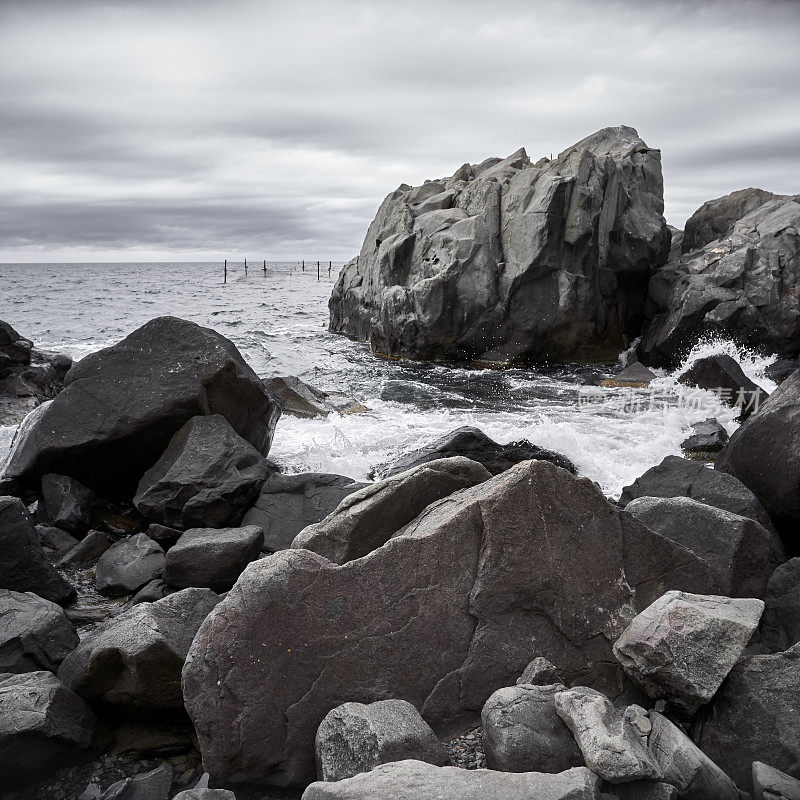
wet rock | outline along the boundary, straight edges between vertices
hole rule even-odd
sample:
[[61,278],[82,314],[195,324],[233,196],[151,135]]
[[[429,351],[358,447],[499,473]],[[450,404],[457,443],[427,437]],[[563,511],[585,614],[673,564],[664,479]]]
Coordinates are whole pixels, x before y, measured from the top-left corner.
[[742,420],[756,411],[764,404],[769,394],[747,377],[739,365],[731,356],[724,354],[716,354],[695,361],[689,369],[678,377],[679,383],[718,393],[721,401],[739,409]]
[[661,714],[651,711],[649,715],[652,727],[648,742],[649,748],[663,773],[663,780],[677,788],[679,797],[686,800],[740,800],[740,795],[732,779],[692,742],[680,729]]
[[685,497],[662,498],[641,497],[627,504],[625,509],[651,530],[685,547],[706,563],[714,575],[716,587],[715,594],[737,597],[762,597],[768,580],[773,542],[773,536],[755,521]]
[[481,714],[487,764],[489,768],[507,772],[534,772],[555,773],[586,764],[571,732],[557,713],[554,699],[557,693],[566,689],[561,683],[541,686],[523,685],[502,688],[493,693],[484,706]]
[[59,566],[68,567],[75,567],[88,565],[98,560],[113,544],[111,538],[104,532],[94,530],[88,532],[84,538],[60,559]]
[[773,768],[768,765],[757,761],[752,764],[752,771],[754,800],[800,800],[800,780],[790,776],[785,773]]
[[292,547],[311,550],[338,564],[342,564],[361,557],[380,547],[394,534],[418,516],[428,505],[461,489],[473,486],[489,479],[492,475],[480,464],[461,456],[429,462],[365,487],[347,496],[330,515],[320,522],[304,529],[292,543]]
[[636,616],[614,645],[614,654],[627,673],[652,699],[666,699],[691,716],[711,699],[741,655],[757,626],[765,604],[759,599],[732,599],[725,597],[695,595],[671,590]]
[[726,429],[714,418],[710,418],[692,425],[692,434],[681,443],[681,449],[691,455],[704,454],[717,454],[727,442],[729,438]]
[[74,628],[61,607],[32,593],[22,593],[0,589],[0,618],[2,622],[0,629],[0,673],[19,673],[43,670],[54,671],[63,660],[78,644],[79,640]]
[[147,518],[162,524],[184,529],[192,527],[222,527],[238,525],[246,509],[251,505],[272,469],[266,459],[250,444],[237,434],[222,415],[194,416],[173,436],[161,457],[144,475],[139,483],[133,505]]
[[53,559],[58,560],[68,552],[79,544],[79,540],[60,528],[38,524],[35,527],[40,543],[48,555]]
[[100,800],[169,800],[169,796],[173,778],[173,768],[168,765],[162,765],[154,770],[128,778],[113,784],[104,792]]
[[715,469],[733,475],[752,491],[765,507],[789,544],[796,546],[800,540],[797,533],[800,523],[800,460],[797,456],[800,451],[800,372],[795,372],[775,391],[757,413],[749,418],[731,437],[730,441],[718,456]]
[[600,800],[599,779],[584,768],[576,768],[560,774],[524,773],[510,773],[482,770],[463,770],[453,767],[438,767],[418,761],[408,760],[379,766],[371,771],[338,782],[315,782],[305,790],[302,800],[419,800],[424,797],[439,800],[485,800],[489,798],[502,798],[506,800]]
[[164,550],[145,534],[138,534],[121,540],[105,551],[98,561],[96,569],[96,580],[97,590],[102,594],[111,596],[134,593],[152,580],[162,575],[165,562]]
[[338,392],[326,392],[311,386],[294,376],[282,376],[263,380],[266,390],[277,398],[283,413],[302,418],[325,417],[332,412],[344,415],[369,411],[367,407],[356,400]]
[[642,779],[657,780],[662,778],[661,770],[633,725],[618,711],[605,696],[595,690],[584,687],[577,687],[556,693],[554,700],[557,713],[573,733],[588,768],[594,773],[613,784]]
[[263,539],[263,531],[255,525],[239,528],[200,528],[187,530],[167,553],[163,578],[169,586],[180,588],[193,587],[203,587],[212,589],[216,592],[223,592],[230,589],[246,566],[260,555]]
[[315,747],[318,780],[337,781],[372,769],[380,764],[411,759],[441,766],[449,763],[444,747],[413,705],[402,700],[387,700],[368,704],[346,703],[330,711],[322,721],[317,731]]
[[478,429],[470,426],[463,426],[435,440],[427,446],[411,451],[389,465],[375,467],[375,473],[381,477],[389,477],[437,459],[461,456],[480,463],[494,476],[523,461],[538,459],[548,461],[574,474],[578,471],[566,457],[532,444],[526,440],[503,445],[495,442]]
[[561,682],[555,666],[549,661],[541,657],[537,657],[526,666],[521,675],[516,681],[517,685],[528,684],[542,686]]
[[178,540],[185,531],[158,524],[150,524],[145,532],[147,536],[156,542],[166,551],[170,549]]
[[796,359],[778,359],[766,367],[764,372],[766,377],[774,381],[775,383],[780,384],[800,368],[800,362]]
[[777,568],[769,578],[765,595],[765,609],[761,626],[761,642],[766,651],[772,653],[781,652],[800,642],[800,558],[793,558]]
[[[363,703],[393,698],[411,701],[435,730],[476,715],[496,688],[512,685],[535,651],[553,662],[567,684],[579,681],[599,687],[614,698],[630,687],[610,648],[634,615],[671,587],[706,593],[712,580],[706,567],[687,550],[655,534],[608,502],[593,484],[543,461],[530,461],[432,505],[400,534],[367,556],[339,566],[307,550],[286,550],[250,564],[195,637],[184,671],[185,704],[197,731],[207,769],[214,775],[302,784],[316,773],[310,756],[319,721],[346,696]],[[313,611],[298,616],[298,604]]]
[[222,789],[216,789],[203,788],[199,789],[192,789],[181,792],[176,795],[173,800],[236,800],[236,795],[230,791]]
[[75,590],[54,568],[47,560],[31,518],[21,500],[15,497],[0,497],[0,588],[21,592],[33,592],[43,598],[62,605],[70,601],[75,595]]
[[800,643],[782,653],[771,655],[759,655],[740,661],[733,669],[713,700],[700,716],[693,732],[693,737],[701,749],[747,792],[752,790],[752,780],[750,765],[755,761],[761,761],[790,774],[797,773],[800,766],[800,738],[797,734],[797,710],[800,705]]
[[264,530],[264,548],[272,553],[290,547],[294,538],[307,526],[319,522],[333,512],[342,500],[352,493],[369,485],[340,475],[321,473],[306,473],[295,475],[272,474],[265,481],[253,506],[247,511],[242,519],[242,526],[257,525]]
[[162,317],[150,321],[117,344],[85,357],[68,372],[65,389],[51,402],[38,409],[35,416],[16,437],[6,468],[6,477],[35,481],[48,472],[67,473],[97,492],[106,489],[116,495],[131,497],[142,474],[158,460],[171,438],[193,415],[220,414],[229,421],[236,432],[266,456],[280,411],[276,401],[266,390],[232,343],[214,331],[174,317]]
[[630,387],[637,388],[646,387],[657,377],[652,371],[639,362],[634,362],[626,367],[613,377],[602,382],[602,386],[615,387]]
[[167,595],[167,586],[162,579],[154,579],[141,588],[130,600],[131,606],[146,602],[154,602],[161,599]]
[[66,658],[59,669],[58,675],[65,685],[86,699],[101,700],[112,705],[143,709],[159,709],[180,708],[183,704],[181,689],[181,670],[191,642],[201,623],[219,601],[219,597],[208,589],[185,589],[156,602],[139,604],[114,617],[82,641],[75,651]]
[[370,341],[376,355],[432,361],[469,361],[481,366],[503,366],[522,361],[612,361],[640,331],[649,272],[666,261],[671,239],[664,219],[660,153],[645,144],[632,127],[604,128],[569,148],[552,161],[532,163],[523,149],[481,172],[461,172],[435,183],[441,194],[454,191],[449,207],[430,210],[418,193],[431,184],[413,188],[403,184],[385,199],[366,234],[360,256],[344,266],[330,298],[330,331]]
[[20,674],[0,674],[0,776],[5,788],[8,784],[31,782],[63,765],[76,751],[85,750],[90,746],[95,725],[95,717],[84,701],[62,685],[50,671],[37,671]]
[[31,350],[33,346],[33,342],[23,337],[8,323],[4,321],[0,321],[0,353],[4,354],[8,359],[8,364],[15,366],[29,364],[31,359]]
[[96,495],[81,483],[67,476],[49,473],[41,477],[41,493],[43,509],[47,519],[55,526],[67,531],[79,534],[85,532],[91,524],[91,511],[99,502]]

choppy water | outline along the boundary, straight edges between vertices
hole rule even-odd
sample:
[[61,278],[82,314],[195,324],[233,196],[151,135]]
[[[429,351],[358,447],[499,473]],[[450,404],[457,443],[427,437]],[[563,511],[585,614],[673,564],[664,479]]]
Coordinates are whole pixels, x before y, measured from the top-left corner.
[[[689,403],[679,400],[675,376],[697,357],[724,350],[739,360],[746,373],[770,392],[775,386],[762,373],[772,359],[742,354],[730,343],[701,343],[674,374],[661,373],[655,387],[659,395],[652,408],[650,391],[602,390],[603,404],[578,405],[578,395],[620,369],[620,364],[571,366],[536,370],[482,371],[375,359],[367,346],[327,332],[327,302],[339,265],[317,282],[315,265],[304,274],[291,264],[270,264],[267,275],[252,266],[246,279],[242,265],[229,266],[227,286],[222,283],[222,265],[202,263],[0,265],[0,319],[5,319],[39,348],[64,351],[77,358],[119,340],[148,319],[170,313],[213,328],[233,340],[260,376],[294,374],[319,387],[349,392],[372,409],[366,414],[315,420],[280,419],[271,456],[291,471],[330,471],[363,479],[371,467],[463,424],[476,425],[501,443],[525,438],[569,456],[583,474],[599,482],[606,493],[617,497],[623,486],[668,454],[680,454],[679,445],[693,422],[715,415],[732,431],[736,426],[733,411],[708,393],[693,395]],[[14,431],[0,428],[0,450],[7,446]]]

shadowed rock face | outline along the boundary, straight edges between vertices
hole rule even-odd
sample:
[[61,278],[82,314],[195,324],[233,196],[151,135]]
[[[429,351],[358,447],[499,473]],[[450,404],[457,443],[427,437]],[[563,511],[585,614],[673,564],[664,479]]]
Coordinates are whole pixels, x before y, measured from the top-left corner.
[[651,271],[665,262],[670,248],[670,235],[663,217],[663,189],[659,151],[649,148],[631,127],[604,128],[561,153],[556,160],[532,163],[523,148],[504,160],[462,166],[453,176],[414,187],[403,184],[385,199],[368,231],[359,256],[344,267],[330,299],[330,330],[370,341],[376,354],[427,360],[469,361],[500,366],[516,361],[601,361],[614,359],[630,336],[638,335],[643,322],[642,308]]
[[266,779],[276,783],[306,783],[314,778],[314,734],[324,715],[344,701],[367,703],[396,697],[414,703],[428,723],[441,731],[465,719],[474,719],[495,689],[512,684],[534,654],[551,660],[567,684],[591,685],[617,698],[628,685],[610,647],[637,612],[672,587],[703,593],[712,582],[708,569],[688,551],[649,530],[609,503],[592,483],[542,461],[529,461],[433,504],[400,533],[369,555],[339,566],[307,550],[287,550],[249,565],[228,595],[201,627],[192,645],[183,674],[185,705],[195,725],[208,772],[231,780]]

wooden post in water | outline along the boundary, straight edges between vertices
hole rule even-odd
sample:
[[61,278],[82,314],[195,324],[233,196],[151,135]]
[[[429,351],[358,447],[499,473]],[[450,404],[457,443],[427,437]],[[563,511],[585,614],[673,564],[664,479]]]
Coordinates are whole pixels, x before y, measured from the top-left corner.
[[248,270],[247,264],[247,260],[245,257],[244,261],[244,265],[245,275],[247,278]]
[[266,262],[264,259],[263,261],[263,273],[265,278],[267,274],[266,264]]
[[225,259],[224,264],[224,282],[226,285],[227,281],[227,259]]
[[304,271],[304,259],[302,262],[302,268],[301,266],[303,273]]
[[318,259],[317,264],[317,272],[318,282],[320,279],[320,262]]
[[331,276],[332,262],[333,261],[329,261],[328,273],[328,277],[330,277]]

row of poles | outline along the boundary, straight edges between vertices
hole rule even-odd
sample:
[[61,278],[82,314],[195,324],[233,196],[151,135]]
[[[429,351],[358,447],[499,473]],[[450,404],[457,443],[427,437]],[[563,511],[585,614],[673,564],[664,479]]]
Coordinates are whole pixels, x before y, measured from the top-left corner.
[[[224,283],[227,283],[228,265],[227,258],[224,261]],[[317,279],[321,279],[321,267],[321,261],[316,261]],[[267,274],[267,267],[266,260],[263,260],[262,264],[263,274],[265,278]],[[248,263],[246,257],[244,260],[244,267],[245,277],[248,277]],[[330,261],[327,270],[329,278],[331,276],[332,266],[332,261]],[[301,263],[301,270],[305,273],[305,262],[304,259]]]

